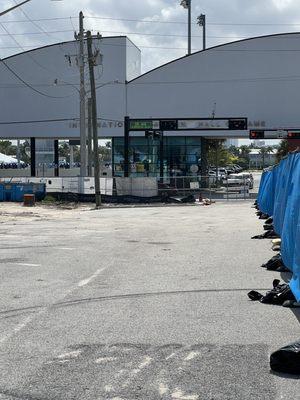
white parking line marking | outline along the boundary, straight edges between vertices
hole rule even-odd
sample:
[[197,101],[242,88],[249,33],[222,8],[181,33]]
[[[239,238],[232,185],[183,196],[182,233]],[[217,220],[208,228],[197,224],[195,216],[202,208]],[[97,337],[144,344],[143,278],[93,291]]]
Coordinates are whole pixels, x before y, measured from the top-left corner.
[[199,355],[201,353],[197,352],[191,351],[193,352],[190,352],[186,358],[185,357],[184,361],[189,361],[193,359]]
[[172,358],[177,354],[175,353],[174,353],[170,354],[170,355],[166,357],[166,360],[168,360]]
[[100,364],[101,363],[113,361],[117,360],[117,358],[115,357],[101,357],[103,358],[99,358],[94,361],[98,364]]
[[159,386],[159,392],[160,396],[162,396],[168,393],[169,391],[168,385],[167,387],[164,383],[160,383]]
[[78,283],[78,287],[82,287],[85,286],[98,277],[98,275],[100,275],[103,271],[107,269],[107,267],[104,268],[100,269],[99,269],[91,276],[90,277],[83,280]]
[[75,350],[77,351],[67,352],[69,353],[64,353],[58,356],[57,358],[60,359],[69,359],[76,358],[83,352],[80,350]]
[[40,267],[41,265],[42,264],[38,264],[24,263],[15,263],[15,265],[23,266],[36,267]]
[[180,389],[176,388],[174,392],[172,393],[171,398],[175,400],[198,400],[199,398],[199,396],[197,395],[184,395],[184,394]]
[[139,372],[150,364],[152,360],[152,358],[148,356],[146,356],[145,355],[144,360],[138,367],[138,368],[132,370],[133,373],[135,374],[139,373]]
[[[13,329],[11,333],[2,337],[0,337],[0,344],[4,343],[10,339],[17,333],[24,329],[27,325],[47,311],[50,307],[46,307],[37,313],[36,313],[31,316],[26,318],[23,322],[19,324]],[[108,268],[109,267],[105,267],[96,271],[92,276],[86,279],[79,282],[77,286],[72,288],[66,292],[65,293],[63,297],[62,296],[63,299],[75,291],[78,287],[82,287],[86,285],[92,281],[94,279],[102,272]]]

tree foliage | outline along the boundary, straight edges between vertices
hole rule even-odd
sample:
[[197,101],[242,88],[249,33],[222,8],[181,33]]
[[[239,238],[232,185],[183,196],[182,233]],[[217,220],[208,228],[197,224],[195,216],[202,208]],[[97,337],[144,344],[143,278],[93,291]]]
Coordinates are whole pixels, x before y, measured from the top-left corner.
[[289,150],[288,141],[285,139],[283,139],[279,144],[278,148],[277,146],[276,161],[279,162],[280,162],[281,159],[288,155]]

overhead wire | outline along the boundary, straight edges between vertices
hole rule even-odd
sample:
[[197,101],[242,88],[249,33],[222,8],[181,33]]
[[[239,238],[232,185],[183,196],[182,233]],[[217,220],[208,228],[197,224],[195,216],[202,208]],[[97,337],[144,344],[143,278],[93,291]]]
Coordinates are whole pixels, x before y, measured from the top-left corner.
[[[63,122],[74,121],[78,122],[80,120],[79,117],[72,117],[70,118],[58,118],[39,120],[12,121],[8,121],[0,122],[0,125],[7,125],[26,124],[35,124],[42,123],[59,122]],[[100,118],[96,118],[101,121],[103,121],[119,123],[123,123],[125,121],[108,118],[102,118],[104,117]]]
[[[152,23],[165,24],[177,24],[185,25],[189,24],[185,21],[165,21],[154,19],[139,19],[117,18],[110,17],[90,16],[85,16],[86,19],[108,20],[121,21],[134,22],[149,23],[154,24]],[[277,22],[277,23],[260,22],[250,23],[243,22],[239,23],[231,22],[207,22],[207,25],[226,26],[300,26],[300,22],[286,23]],[[67,17],[60,17],[42,18],[30,19],[34,22],[51,21],[56,21],[72,19],[77,19],[77,16],[69,16]],[[14,20],[4,20],[3,22],[4,24],[13,23],[26,23],[30,21],[26,20],[20,20],[16,19]],[[197,23],[192,23],[193,25],[197,25]]]
[[58,99],[62,99],[72,97],[74,96],[55,96],[49,95],[37,89],[26,81],[19,75],[2,59],[0,59],[0,63],[1,61],[4,65],[11,73],[13,75],[28,88],[33,91],[37,93],[42,96],[49,98]]

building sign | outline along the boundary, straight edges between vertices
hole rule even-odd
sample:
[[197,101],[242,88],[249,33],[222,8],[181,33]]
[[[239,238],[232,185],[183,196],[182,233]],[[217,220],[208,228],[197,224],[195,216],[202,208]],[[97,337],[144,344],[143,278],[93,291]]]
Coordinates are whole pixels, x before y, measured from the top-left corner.
[[262,128],[266,127],[266,122],[263,120],[255,120],[253,121],[248,121],[248,127],[251,128],[251,127],[256,128],[262,127]]
[[[120,121],[99,121],[97,125],[99,129],[109,129],[124,128],[124,123]],[[80,122],[78,121],[74,121],[69,123],[69,128],[72,129],[79,129],[80,127]]]
[[195,119],[191,118],[179,119],[175,118],[173,119],[169,118],[156,120],[157,119],[131,119],[127,117],[124,119],[128,121],[128,127],[125,128],[130,131],[148,131],[157,130],[164,131],[197,130],[247,130],[247,118],[203,118]]
[[196,120],[178,120],[178,130],[191,130],[189,129],[195,130],[202,129],[200,130],[211,129],[222,129],[227,130],[229,127],[229,121],[228,119],[220,120],[206,119],[208,120],[198,120],[194,119]]
[[159,129],[159,121],[147,120],[131,120],[130,123],[130,130],[148,130]]

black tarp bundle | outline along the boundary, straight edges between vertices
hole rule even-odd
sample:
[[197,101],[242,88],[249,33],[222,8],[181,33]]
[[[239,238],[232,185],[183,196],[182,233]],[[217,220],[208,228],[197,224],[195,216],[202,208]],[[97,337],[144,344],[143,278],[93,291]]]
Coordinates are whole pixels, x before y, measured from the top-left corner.
[[273,371],[290,374],[300,375],[300,341],[293,343],[288,345],[278,350],[271,354],[270,361],[270,366]]

